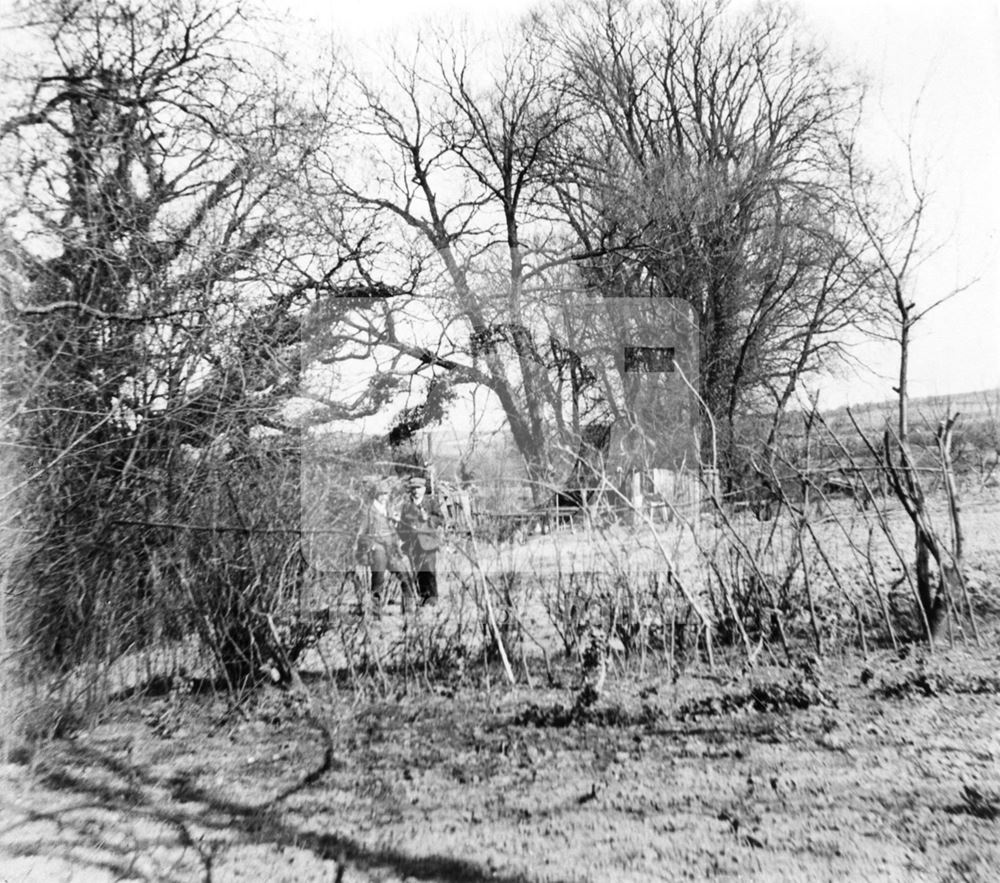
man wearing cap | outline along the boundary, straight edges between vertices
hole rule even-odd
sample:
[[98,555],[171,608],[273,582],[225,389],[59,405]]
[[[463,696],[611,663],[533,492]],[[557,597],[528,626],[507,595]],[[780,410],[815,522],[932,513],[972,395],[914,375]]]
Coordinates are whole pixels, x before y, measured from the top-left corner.
[[421,604],[435,605],[438,597],[437,576],[437,551],[443,543],[438,528],[445,522],[440,507],[435,499],[426,495],[426,486],[424,478],[414,477],[408,481],[409,499],[404,503],[400,513],[399,534],[405,551],[416,574],[418,594]]
[[388,502],[392,485],[387,479],[375,485],[371,502],[366,510],[357,544],[357,557],[360,562],[369,566],[371,571],[371,594],[376,613],[381,609],[387,571],[395,574],[400,581],[402,589],[402,606],[405,613],[413,593],[412,584],[403,558],[400,539],[388,510]]

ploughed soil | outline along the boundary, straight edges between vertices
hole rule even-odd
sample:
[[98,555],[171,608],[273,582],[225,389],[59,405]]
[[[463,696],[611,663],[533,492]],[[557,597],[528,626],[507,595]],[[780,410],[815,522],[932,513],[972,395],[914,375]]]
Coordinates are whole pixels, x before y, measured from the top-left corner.
[[990,881],[1000,879],[1000,648],[996,630],[983,626],[982,645],[958,643],[929,656],[918,650],[803,662],[797,668],[744,671],[693,663],[676,679],[665,672],[611,672],[598,701],[586,704],[568,668],[562,686],[507,687],[482,684],[416,690],[389,698],[367,699],[322,679],[306,683],[306,693],[270,688],[235,703],[221,696],[170,694],[122,699],[87,733],[49,743],[24,763],[0,767],[0,881],[17,881],[477,881],[815,880]]

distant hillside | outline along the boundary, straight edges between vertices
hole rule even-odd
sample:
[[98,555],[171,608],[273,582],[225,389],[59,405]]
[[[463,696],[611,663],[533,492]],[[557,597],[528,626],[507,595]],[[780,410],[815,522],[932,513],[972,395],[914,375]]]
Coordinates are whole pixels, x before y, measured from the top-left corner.
[[[502,509],[504,502],[525,496],[528,481],[523,461],[508,431],[497,430],[474,437],[464,435],[446,424],[419,433],[415,444],[425,455],[429,452],[438,476],[454,483],[471,480]],[[933,447],[936,428],[946,414],[958,411],[961,416],[955,431],[955,453],[960,459],[978,451],[993,457],[1000,448],[1000,387],[948,396],[930,396],[910,399],[912,442],[921,447]],[[376,438],[357,433],[341,432],[318,435],[313,439],[314,453],[355,451],[367,461],[364,465],[372,474],[392,471],[390,461],[382,459],[373,460],[365,445],[376,442]],[[894,399],[851,406],[849,411],[870,440],[878,439],[887,424],[895,426],[897,404]],[[833,433],[862,461],[869,456],[868,449],[855,430],[846,407],[824,411],[824,416]],[[802,420],[786,420],[783,439],[790,443],[802,435]],[[753,427],[749,427],[744,442],[749,446],[764,440],[757,436]],[[822,446],[834,452],[837,447],[824,437]],[[563,465],[567,471],[571,466],[571,458]]]
[[[986,390],[951,395],[910,398],[910,425],[915,431],[933,429],[949,413],[960,412],[961,423],[967,426],[1000,419],[1000,387]],[[866,430],[881,430],[888,421],[895,423],[898,405],[895,399],[886,401],[850,406],[850,412],[861,427]],[[847,406],[827,411],[824,415],[831,427],[836,430],[852,428]]]

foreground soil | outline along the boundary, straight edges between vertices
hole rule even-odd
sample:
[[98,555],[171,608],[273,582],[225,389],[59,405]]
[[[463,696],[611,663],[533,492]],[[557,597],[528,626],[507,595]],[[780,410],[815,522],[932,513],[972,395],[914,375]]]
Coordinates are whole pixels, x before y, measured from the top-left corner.
[[475,881],[817,880],[994,881],[1000,866],[1000,646],[992,632],[979,648],[955,647],[928,658],[885,654],[805,666],[797,673],[761,670],[732,675],[693,667],[677,680],[658,675],[608,680],[600,700],[587,707],[574,703],[578,686],[508,690],[464,687],[366,701],[318,682],[309,685],[312,712],[303,696],[272,688],[234,708],[219,697],[169,695],[118,702],[111,716],[86,734],[41,748],[27,763],[0,769],[0,881],[17,881]]

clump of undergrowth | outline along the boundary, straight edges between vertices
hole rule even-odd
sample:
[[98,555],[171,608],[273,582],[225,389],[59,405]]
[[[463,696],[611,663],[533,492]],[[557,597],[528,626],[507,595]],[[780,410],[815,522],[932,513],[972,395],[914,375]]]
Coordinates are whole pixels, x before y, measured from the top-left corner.
[[539,728],[561,728],[591,724],[603,727],[615,727],[648,726],[662,721],[667,714],[661,709],[646,703],[636,710],[631,710],[617,704],[612,704],[599,706],[579,701],[569,705],[558,703],[550,705],[530,704],[511,721],[514,726],[529,726]]
[[881,699],[904,699],[935,696],[945,694],[1000,695],[1000,676],[984,675],[967,673],[957,674],[929,670],[922,667],[897,679],[883,682],[872,691],[875,697]]
[[779,682],[754,684],[747,692],[734,692],[695,699],[682,704],[675,713],[680,720],[689,720],[701,717],[751,712],[764,713],[783,713],[794,710],[803,710],[814,706],[837,707],[838,703],[836,696],[813,681],[799,679],[786,683]]

